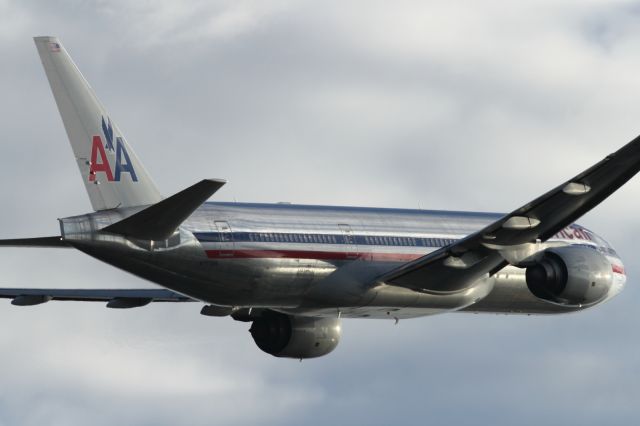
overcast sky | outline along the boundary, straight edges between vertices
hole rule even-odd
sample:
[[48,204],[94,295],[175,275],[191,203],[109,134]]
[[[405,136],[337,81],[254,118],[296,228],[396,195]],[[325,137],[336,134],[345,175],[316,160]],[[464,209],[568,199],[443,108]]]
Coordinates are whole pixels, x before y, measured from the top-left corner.
[[[16,1],[0,0],[0,94],[2,238],[56,235],[57,219],[91,210],[32,39],[36,35],[58,35],[166,196],[206,177],[225,178],[229,182],[213,199],[225,200],[493,211],[510,211],[601,159],[640,133],[640,3],[616,1],[321,1]],[[223,424],[231,425],[422,424],[588,424],[634,424],[640,411],[640,293],[639,288],[640,178],[636,178],[579,221],[613,243],[625,262],[630,282],[620,297],[590,311],[555,318],[454,314],[404,321],[346,320],[341,345],[328,357],[301,362],[271,358],[256,348],[244,323],[199,316],[199,305],[155,305],[127,311],[106,310],[101,304],[55,303],[20,309],[0,300],[0,425]],[[0,282],[3,286],[142,287],[150,284],[74,251],[2,249]]]

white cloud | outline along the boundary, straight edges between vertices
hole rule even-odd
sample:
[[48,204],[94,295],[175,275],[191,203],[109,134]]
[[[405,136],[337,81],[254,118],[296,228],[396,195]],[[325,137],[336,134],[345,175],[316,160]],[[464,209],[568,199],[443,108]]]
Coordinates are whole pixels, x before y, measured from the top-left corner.
[[201,44],[217,40],[232,39],[254,31],[275,15],[284,9],[288,1],[265,2],[253,0],[230,1],[226,0],[178,2],[161,0],[134,2],[121,1],[109,2],[98,2],[98,11],[105,14],[109,20],[127,33],[127,39],[142,48],[175,48],[176,45]]
[[7,43],[15,40],[23,33],[25,28],[31,23],[30,17],[21,7],[10,0],[0,0],[0,42]]

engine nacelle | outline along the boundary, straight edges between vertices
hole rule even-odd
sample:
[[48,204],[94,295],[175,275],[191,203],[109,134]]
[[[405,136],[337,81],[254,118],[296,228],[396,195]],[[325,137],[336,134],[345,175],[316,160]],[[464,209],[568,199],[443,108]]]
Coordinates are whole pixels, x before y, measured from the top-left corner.
[[587,247],[573,246],[546,249],[541,259],[535,264],[526,269],[526,281],[529,289],[537,298],[560,304],[574,306],[588,305],[601,301],[606,297],[613,282],[613,275],[612,266],[605,256],[593,249]]
[[254,320],[250,332],[257,346],[265,352],[277,357],[284,357],[300,359],[320,357],[333,351],[339,342],[341,334],[340,320],[335,318],[317,318],[288,315],[272,311],[265,311],[260,318]]

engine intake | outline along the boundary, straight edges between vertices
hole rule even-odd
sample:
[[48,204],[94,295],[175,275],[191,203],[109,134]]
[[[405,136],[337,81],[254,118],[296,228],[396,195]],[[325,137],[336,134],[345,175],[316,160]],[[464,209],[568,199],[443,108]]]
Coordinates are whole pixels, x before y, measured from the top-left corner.
[[530,291],[538,298],[560,304],[574,306],[587,305],[601,301],[606,297],[613,281],[612,265],[605,256],[593,249],[586,247],[567,246],[565,247],[546,249],[540,261],[526,269],[526,282]]
[[265,352],[277,357],[284,357],[300,359],[320,357],[333,351],[339,342],[341,334],[340,320],[333,318],[317,318],[288,315],[272,311],[264,311],[261,316],[253,321],[250,332],[257,346]]

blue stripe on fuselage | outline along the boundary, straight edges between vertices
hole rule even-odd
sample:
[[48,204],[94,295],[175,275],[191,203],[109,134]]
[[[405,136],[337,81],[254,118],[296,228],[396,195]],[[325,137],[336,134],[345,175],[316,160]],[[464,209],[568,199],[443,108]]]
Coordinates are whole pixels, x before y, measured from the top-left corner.
[[277,243],[322,244],[355,245],[362,246],[383,246],[406,247],[442,247],[451,244],[457,240],[446,238],[430,238],[383,235],[355,235],[294,233],[264,232],[241,232],[225,233],[222,235],[218,232],[194,232],[194,236],[201,242],[230,242],[229,235],[234,242],[254,242]]

